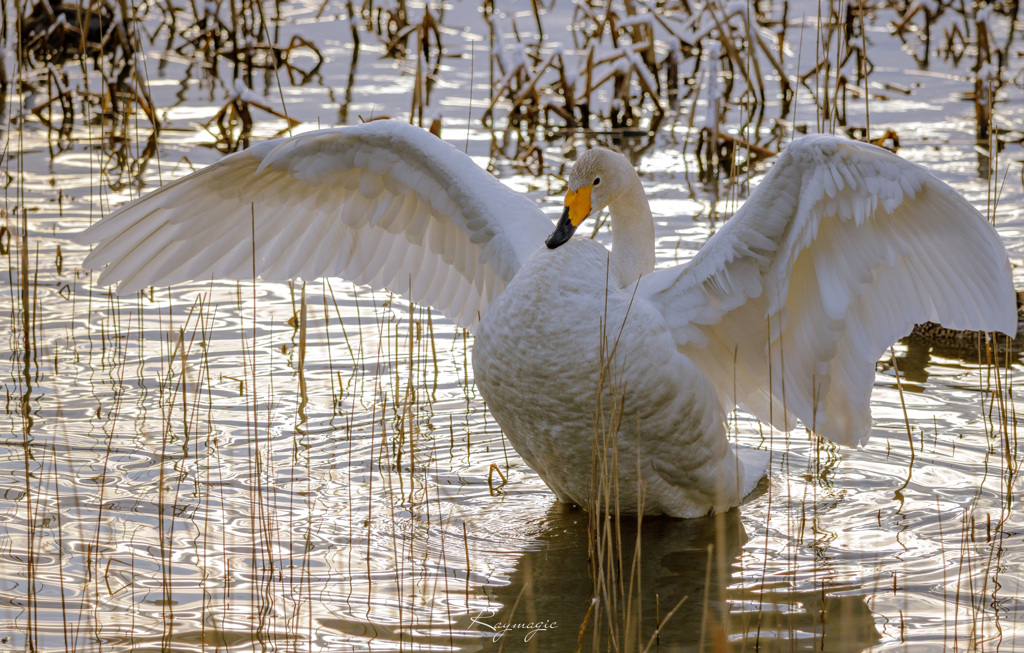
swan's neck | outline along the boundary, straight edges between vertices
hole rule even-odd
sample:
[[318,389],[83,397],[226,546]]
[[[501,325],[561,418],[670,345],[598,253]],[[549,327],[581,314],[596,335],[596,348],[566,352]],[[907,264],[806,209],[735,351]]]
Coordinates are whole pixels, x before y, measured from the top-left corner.
[[609,205],[613,243],[611,256],[612,266],[618,277],[621,287],[632,285],[643,275],[653,271],[655,263],[655,236],[653,218],[645,192],[639,178],[635,177],[633,184]]

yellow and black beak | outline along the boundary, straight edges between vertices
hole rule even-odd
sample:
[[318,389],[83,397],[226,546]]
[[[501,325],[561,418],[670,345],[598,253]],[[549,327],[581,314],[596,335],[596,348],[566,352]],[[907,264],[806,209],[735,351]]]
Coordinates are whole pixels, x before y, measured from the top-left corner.
[[583,187],[575,191],[568,191],[564,201],[564,209],[562,215],[557,224],[555,230],[546,241],[547,248],[554,249],[568,241],[582,222],[591,212],[591,193],[593,185]]

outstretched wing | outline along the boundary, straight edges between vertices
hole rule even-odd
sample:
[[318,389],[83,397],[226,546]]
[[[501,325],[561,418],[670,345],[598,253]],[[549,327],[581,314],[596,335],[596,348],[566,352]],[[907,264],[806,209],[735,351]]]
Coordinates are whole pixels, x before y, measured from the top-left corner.
[[291,138],[264,142],[176,181],[113,212],[80,234],[79,242],[98,243],[83,264],[88,268],[104,268],[98,283],[118,283],[121,295],[153,285],[166,285],[189,280],[261,278],[271,280],[340,276],[359,283],[388,288],[439,310],[463,327],[473,327],[487,306],[552,229],[552,223],[533,202],[503,185],[458,150],[423,130],[398,121],[377,121],[362,125],[311,132]]
[[864,444],[870,433],[870,395],[876,361],[893,341],[909,333],[915,323],[933,320],[951,328],[1016,332],[1015,300],[1007,254],[996,232],[962,196],[922,168],[875,146],[816,135],[793,142],[739,211],[705,245],[688,265],[658,271],[641,279],[637,295],[657,305],[671,325],[678,348],[702,368],[730,410],[736,403],[779,428],[790,430],[798,417],[806,426],[842,445]]

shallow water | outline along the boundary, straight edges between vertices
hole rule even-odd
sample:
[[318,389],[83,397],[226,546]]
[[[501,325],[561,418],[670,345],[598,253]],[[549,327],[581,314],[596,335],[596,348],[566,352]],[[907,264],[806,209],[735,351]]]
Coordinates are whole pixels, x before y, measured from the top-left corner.
[[[842,450],[799,431],[782,435],[740,413],[730,421],[736,441],[772,450],[771,473],[740,509],[698,520],[621,520],[621,603],[593,605],[591,518],[558,502],[504,440],[472,382],[472,339],[441,316],[394,296],[333,279],[305,284],[195,283],[117,300],[79,265],[87,250],[68,239],[111,206],[191,170],[220,157],[202,126],[228,98],[233,71],[224,64],[212,71],[167,48],[167,29],[152,18],[143,55],[154,102],[164,118],[155,159],[141,158],[148,133],[143,120],[119,159],[83,108],[71,138],[59,139],[34,118],[8,130],[6,229],[0,240],[7,270],[5,326],[9,344],[2,377],[6,410],[0,452],[0,638],[0,645],[23,650],[452,650],[568,650],[618,640],[665,649],[836,650],[880,648],[1013,650],[1024,643],[1017,624],[1024,564],[1014,402],[1021,363],[995,368],[914,345],[894,348],[901,386],[890,357],[879,363],[872,403],[877,434],[864,449]],[[895,129],[904,157],[925,165],[992,215],[1016,266],[1024,257],[1024,192],[1016,131],[1024,128],[1020,45],[1012,45],[995,118],[1011,142],[993,162],[976,146],[969,56],[956,65],[933,54],[926,68],[915,63],[920,44],[901,45],[889,32],[894,12],[883,10],[868,24],[872,133]],[[254,79],[254,92],[310,129],[380,115],[409,116],[414,65],[383,57],[384,47],[366,36],[355,60],[346,12],[332,3],[318,20],[319,2],[289,3],[280,41],[298,32],[317,44],[326,61],[315,78],[299,87],[273,75]],[[495,137],[479,123],[492,86],[485,26],[475,3],[455,2],[443,12],[445,55],[426,112],[442,114],[443,136],[556,214],[571,153],[565,140],[541,141],[545,174],[538,177],[513,162],[521,136]],[[659,266],[688,260],[745,192],[745,183],[701,183],[683,105],[654,139],[597,136],[633,151],[656,215]],[[787,64],[801,73],[813,66],[816,7],[792,8]],[[767,143],[772,120],[814,128],[816,110],[804,86],[789,113],[769,100],[761,131],[743,137]],[[549,47],[570,43],[569,6],[545,14]],[[5,118],[41,102],[46,74],[31,72],[41,90],[12,99]],[[284,121],[255,109],[254,141],[285,130]],[[849,122],[863,125],[864,106],[850,98]],[[533,19],[526,2],[516,24],[525,34]],[[629,573],[637,540],[641,551],[632,586]],[[738,129],[744,116],[732,110],[730,127]]]

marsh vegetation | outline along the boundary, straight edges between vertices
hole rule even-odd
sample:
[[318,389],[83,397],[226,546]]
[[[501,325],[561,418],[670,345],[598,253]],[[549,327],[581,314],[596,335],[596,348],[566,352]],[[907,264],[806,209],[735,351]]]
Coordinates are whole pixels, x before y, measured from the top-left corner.
[[[19,0],[4,5],[0,74],[4,200],[0,212],[0,256],[6,269],[0,436],[0,646],[20,650],[850,650],[907,645],[915,650],[1011,650],[1020,645],[1024,538],[1015,399],[1022,374],[1018,348],[980,340],[955,350],[921,341],[898,345],[878,364],[873,402],[877,434],[864,449],[842,450],[801,430],[781,434],[739,412],[729,418],[734,440],[773,451],[770,476],[740,510],[696,520],[627,519],[563,507],[506,443],[472,383],[471,337],[434,312],[388,293],[333,279],[286,284],[211,281],[116,296],[80,265],[87,251],[70,237],[115,206],[258,140],[388,115],[431,128],[510,184],[557,213],[568,167],[579,149],[597,143],[627,152],[640,171],[656,217],[659,265],[687,261],[738,205],[781,147],[803,131],[837,131],[894,148],[955,186],[995,223],[1016,267],[1024,257],[1024,57],[1017,2],[792,2],[646,1],[160,0],[150,2]],[[609,242],[598,219],[594,237]]]

